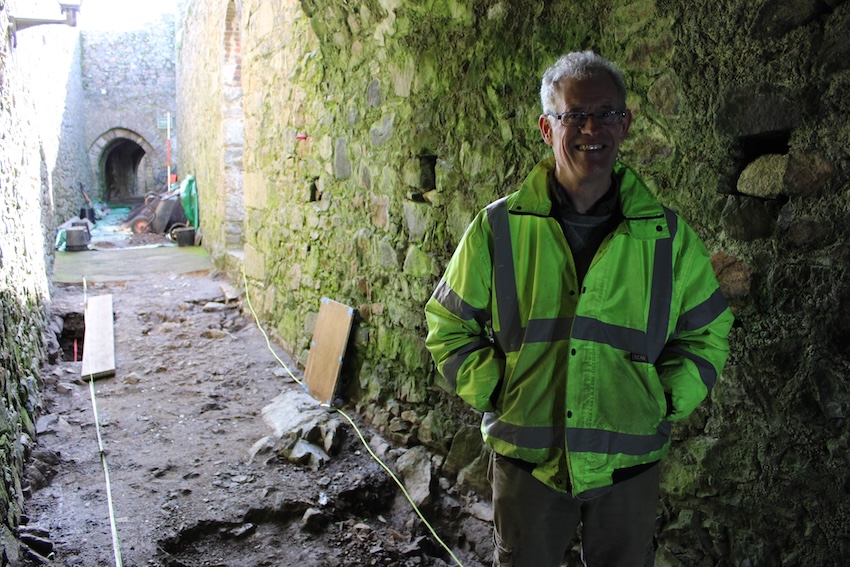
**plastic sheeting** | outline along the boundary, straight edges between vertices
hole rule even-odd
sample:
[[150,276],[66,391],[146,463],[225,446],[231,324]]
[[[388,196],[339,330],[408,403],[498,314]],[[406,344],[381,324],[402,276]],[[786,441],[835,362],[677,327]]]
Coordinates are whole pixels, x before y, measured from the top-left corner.
[[180,190],[180,198],[189,226],[198,228],[198,202],[197,187],[195,177],[190,175],[185,178],[181,183]]

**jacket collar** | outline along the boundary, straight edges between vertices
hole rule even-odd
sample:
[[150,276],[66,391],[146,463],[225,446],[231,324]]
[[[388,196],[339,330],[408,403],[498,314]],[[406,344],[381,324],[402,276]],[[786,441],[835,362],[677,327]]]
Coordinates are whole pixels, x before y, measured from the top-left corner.
[[[619,196],[621,210],[625,218],[629,232],[634,235],[646,232],[637,226],[649,220],[654,226],[660,224],[664,227],[663,232],[653,228],[652,236],[657,237],[659,232],[667,233],[663,208],[653,196],[645,183],[635,171],[621,162],[615,162],[613,173],[620,186]],[[529,174],[518,191],[508,196],[507,202],[509,213],[541,216],[551,216],[552,204],[548,189],[548,177],[555,167],[555,157],[550,156],[537,164]]]

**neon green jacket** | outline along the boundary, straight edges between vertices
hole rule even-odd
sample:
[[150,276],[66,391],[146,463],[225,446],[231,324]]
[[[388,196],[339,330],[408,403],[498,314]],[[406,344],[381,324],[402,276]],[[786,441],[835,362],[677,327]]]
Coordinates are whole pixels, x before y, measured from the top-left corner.
[[615,470],[655,462],[668,452],[672,422],[687,417],[711,390],[729,355],[727,336],[734,319],[716,281],[705,246],[688,225],[654,199],[636,172],[618,162],[613,170],[620,185],[620,205],[624,220],[601,244],[579,289],[570,248],[558,222],[551,214],[552,206],[548,192],[548,173],[554,169],[554,157],[539,163],[516,192],[491,204],[477,215],[465,233],[425,311],[429,329],[426,343],[441,373],[467,403],[484,413],[481,427],[485,442],[497,453],[536,464],[533,474],[551,488],[587,499],[608,490]]

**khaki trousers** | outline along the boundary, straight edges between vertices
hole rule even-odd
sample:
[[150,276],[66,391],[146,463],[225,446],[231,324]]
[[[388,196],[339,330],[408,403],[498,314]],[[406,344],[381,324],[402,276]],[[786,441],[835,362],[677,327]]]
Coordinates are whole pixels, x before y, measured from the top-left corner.
[[591,500],[583,501],[553,490],[511,461],[493,453],[490,464],[489,473],[493,494],[495,552],[492,567],[559,567],[564,564],[566,552],[580,523],[582,527],[582,559],[585,567],[651,567],[654,561],[654,537],[656,513],[659,496],[659,467],[655,466],[636,476],[613,486],[611,491]]

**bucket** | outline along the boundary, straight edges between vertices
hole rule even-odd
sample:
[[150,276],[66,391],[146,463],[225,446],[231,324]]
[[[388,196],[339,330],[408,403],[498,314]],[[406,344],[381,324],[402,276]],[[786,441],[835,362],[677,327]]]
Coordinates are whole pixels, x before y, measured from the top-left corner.
[[89,237],[87,228],[85,227],[74,226],[66,229],[66,251],[79,251],[88,250]]
[[79,218],[82,219],[88,219],[92,224],[96,224],[96,218],[94,209],[91,207],[81,207]]
[[193,246],[195,241],[195,228],[193,227],[175,228],[172,233],[180,247],[189,246]]

